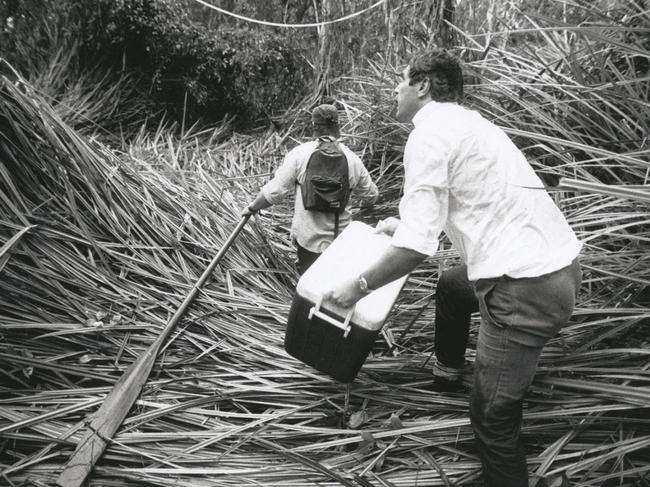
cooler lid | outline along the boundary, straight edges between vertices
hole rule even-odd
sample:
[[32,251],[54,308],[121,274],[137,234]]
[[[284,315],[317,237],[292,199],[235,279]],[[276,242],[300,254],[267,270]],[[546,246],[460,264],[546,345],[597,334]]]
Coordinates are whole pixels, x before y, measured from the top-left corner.
[[[315,303],[320,302],[324,293],[343,280],[358,276],[379,258],[390,245],[392,239],[388,235],[375,233],[374,228],[361,222],[352,221],[303,275],[299,280],[296,290],[299,295]],[[382,327],[408,276],[404,276],[374,291],[357,302],[350,322],[370,330],[376,330]],[[344,319],[349,310],[324,301],[321,307]]]

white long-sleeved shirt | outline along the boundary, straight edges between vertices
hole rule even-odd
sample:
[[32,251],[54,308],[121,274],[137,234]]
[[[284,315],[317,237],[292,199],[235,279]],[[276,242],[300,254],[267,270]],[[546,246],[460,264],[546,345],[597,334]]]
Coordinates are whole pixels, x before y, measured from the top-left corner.
[[[292,236],[301,246],[310,251],[319,253],[324,251],[332,241],[334,236],[334,214],[305,210],[300,192],[296,190],[297,185],[304,183],[306,166],[309,158],[319,143],[315,140],[301,144],[287,153],[282,164],[277,170],[273,179],[264,186],[261,191],[269,203],[274,204],[278,203],[290,194],[295,194],[294,214],[291,229]],[[374,203],[378,195],[378,190],[359,157],[342,143],[340,143],[348,163],[349,184],[352,196],[359,199],[363,203]],[[342,231],[350,222],[350,203],[339,216],[339,227]]]
[[408,248],[427,255],[435,255],[441,231],[445,232],[467,265],[469,280],[507,276],[515,278],[536,277],[565,267],[578,255],[581,245],[563,215],[543,188],[543,184],[520,151],[502,130],[476,112],[454,103],[441,103],[432,101],[418,111],[413,120],[415,126],[407,141],[404,157],[405,174],[404,193],[399,206],[401,221],[393,237],[392,244],[397,247]]

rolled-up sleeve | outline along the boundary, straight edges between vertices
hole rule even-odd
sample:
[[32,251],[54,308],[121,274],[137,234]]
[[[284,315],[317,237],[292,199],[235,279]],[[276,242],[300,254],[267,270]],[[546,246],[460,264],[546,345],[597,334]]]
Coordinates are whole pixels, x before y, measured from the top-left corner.
[[363,205],[370,205],[374,204],[378,196],[378,188],[372,180],[368,171],[362,163],[360,159],[357,158],[355,166],[356,166],[355,177],[356,175],[356,184],[353,188],[352,193],[356,198],[358,198]]
[[273,204],[277,204],[290,194],[293,194],[297,181],[298,166],[295,151],[290,151],[285,157],[282,163],[275,173],[274,178],[265,185],[261,191],[269,203]]
[[404,154],[405,175],[404,194],[399,205],[400,223],[392,239],[392,246],[407,248],[429,256],[434,255],[438,248],[439,237],[447,220],[449,193],[447,150],[442,140],[423,131],[415,129],[409,137]]

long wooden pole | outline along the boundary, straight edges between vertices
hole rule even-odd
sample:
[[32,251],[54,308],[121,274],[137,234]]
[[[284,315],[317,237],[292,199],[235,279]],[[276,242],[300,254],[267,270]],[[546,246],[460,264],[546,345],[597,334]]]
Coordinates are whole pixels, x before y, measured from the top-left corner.
[[92,415],[92,419],[87,424],[87,430],[57,480],[57,485],[64,487],[77,487],[81,486],[126,416],[142,389],[147,380],[161,346],[175,326],[179,321],[201,288],[207,280],[249,219],[251,215],[246,215],[242,219],[186,297],[175,313],[165,326],[158,337],[142,355],[126,370],[106,397],[100,409]]

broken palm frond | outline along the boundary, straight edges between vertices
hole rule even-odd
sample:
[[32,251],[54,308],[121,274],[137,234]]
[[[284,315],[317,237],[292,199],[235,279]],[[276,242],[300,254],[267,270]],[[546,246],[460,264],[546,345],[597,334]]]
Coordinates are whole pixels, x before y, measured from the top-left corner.
[[[150,347],[223,242],[244,207],[273,171],[286,149],[301,137],[300,122],[290,123],[291,131],[225,138],[224,132],[189,134],[179,140],[163,129],[140,136],[119,152],[79,136],[29,87],[2,81],[0,91],[0,248],[30,225],[36,225],[7,247],[0,283],[0,438],[0,476],[9,484],[53,485],[82,437],[88,413],[97,409],[119,377]],[[444,240],[441,252],[414,271],[384,332],[347,396],[347,388],[290,358],[282,347],[285,322],[296,278],[289,232],[291,208],[289,203],[265,210],[248,225],[161,350],[142,392],[91,474],[88,485],[287,486],[336,485],[414,486],[475,485],[481,476],[468,417],[468,394],[432,394],[428,362],[433,349],[433,293],[438,272],[459,258]],[[564,476],[581,487],[648,482],[650,438],[646,397],[650,385],[648,343],[650,316],[650,216],[644,203],[615,195],[564,189],[551,193],[584,244],[584,278],[574,318],[542,351],[539,373],[526,401],[522,431],[531,471],[538,477]],[[565,40],[548,31],[550,52],[522,55],[508,49],[494,50],[471,66],[482,81],[468,89],[473,104],[508,129],[519,130],[516,141],[546,177],[634,186],[647,185],[647,148],[639,138],[639,109],[647,81],[626,74],[617,59],[633,59],[623,46],[603,60],[601,50],[565,46],[574,55],[558,58]],[[343,132],[369,163],[383,193],[378,206],[354,214],[370,222],[395,214],[401,185],[399,163],[407,128],[391,119],[388,81],[377,85],[375,76],[396,71],[379,64],[366,75],[348,78],[340,91],[347,117]],[[469,385],[477,334],[472,326],[465,382]],[[604,81],[597,86],[587,77],[602,60]],[[607,80],[620,78],[634,80],[619,86]],[[575,29],[576,42],[592,43]],[[583,81],[576,81],[576,70],[585,70]],[[617,129],[613,114],[624,114]]]
[[[57,22],[43,34],[42,45],[51,52],[37,52],[26,43],[16,42],[13,46],[20,54],[15,58],[21,60],[22,72],[29,73],[28,83],[50,103],[52,107],[65,122],[76,130],[105,140],[116,139],[116,133],[130,133],[140,128],[145,107],[141,97],[136,96],[136,84],[132,76],[128,76],[123,73],[114,74],[96,69],[80,70],[79,62],[81,47],[68,33],[60,29]],[[0,57],[0,72],[11,72],[17,81],[21,77],[17,72],[4,58]],[[50,25],[50,20],[41,19],[42,25]]]

